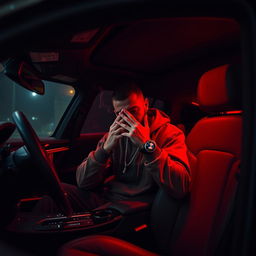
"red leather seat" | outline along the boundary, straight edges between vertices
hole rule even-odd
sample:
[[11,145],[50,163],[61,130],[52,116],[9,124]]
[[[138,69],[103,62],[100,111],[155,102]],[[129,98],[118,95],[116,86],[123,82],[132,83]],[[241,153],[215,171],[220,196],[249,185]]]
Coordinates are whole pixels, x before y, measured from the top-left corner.
[[211,115],[198,121],[191,131],[187,138],[187,145],[190,152],[190,156],[193,181],[191,189],[191,195],[189,203],[189,207],[177,240],[172,248],[173,255],[211,255],[217,244],[222,231],[225,220],[237,186],[237,174],[240,170],[241,152],[242,124],[242,117],[240,109],[239,92],[239,79],[236,80],[237,71],[232,67],[225,65],[205,73],[200,80],[198,88],[198,98],[202,109],[208,112],[215,113],[222,113],[217,115]]
[[[239,170],[241,158],[242,116],[240,112],[234,114],[226,112],[232,110],[240,110],[239,89],[239,79],[236,77],[238,73],[233,66],[225,65],[206,72],[200,80],[198,88],[198,99],[203,110],[213,113],[219,113],[202,119],[194,126],[187,138],[187,142],[192,172],[192,183],[190,196],[180,204],[178,209],[173,210],[176,203],[162,191],[158,194],[156,199],[152,208],[152,224],[157,243],[160,247],[165,246],[167,251],[172,255],[212,255],[217,246],[225,224],[225,220],[229,210],[231,202],[237,187],[237,174]],[[89,236],[68,243],[61,248],[60,252],[60,256],[97,255],[157,255],[122,240],[107,236]],[[170,202],[169,209],[167,203]]]
[[158,254],[153,253],[127,242],[110,236],[94,235],[95,236],[90,236],[75,240],[70,242],[63,247],[60,251],[60,256],[93,256],[98,255],[129,256],[135,255],[138,256],[155,256]]

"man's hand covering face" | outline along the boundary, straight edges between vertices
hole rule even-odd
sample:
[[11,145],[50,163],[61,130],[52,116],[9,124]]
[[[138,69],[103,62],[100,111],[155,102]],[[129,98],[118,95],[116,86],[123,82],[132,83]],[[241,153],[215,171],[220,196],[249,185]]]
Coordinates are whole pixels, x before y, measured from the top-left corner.
[[106,140],[103,147],[105,151],[107,151],[109,154],[116,145],[118,141],[122,136],[121,134],[125,131],[118,123],[118,122],[122,120],[121,116],[119,115],[118,115],[111,126],[110,127],[107,139]]
[[126,131],[121,133],[121,136],[125,136],[130,138],[132,142],[142,148],[146,141],[150,140],[150,130],[148,122],[148,118],[147,114],[145,114],[144,119],[144,126],[139,122],[135,119],[131,113],[125,109],[124,109],[120,112],[119,116],[121,117],[121,120],[116,120],[116,123]]

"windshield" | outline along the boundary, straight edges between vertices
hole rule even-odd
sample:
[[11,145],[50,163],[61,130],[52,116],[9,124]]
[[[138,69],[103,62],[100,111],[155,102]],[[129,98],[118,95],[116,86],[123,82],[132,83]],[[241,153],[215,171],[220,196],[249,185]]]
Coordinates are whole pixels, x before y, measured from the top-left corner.
[[[40,95],[26,89],[17,84],[3,74],[2,72],[0,75],[0,122],[12,122],[12,112],[16,110],[22,111],[25,114],[38,136],[44,137],[52,135],[61,118],[75,94],[75,89],[71,86],[54,82],[44,81],[45,85],[45,95]],[[16,138],[20,136],[16,130],[12,136],[12,138]]]

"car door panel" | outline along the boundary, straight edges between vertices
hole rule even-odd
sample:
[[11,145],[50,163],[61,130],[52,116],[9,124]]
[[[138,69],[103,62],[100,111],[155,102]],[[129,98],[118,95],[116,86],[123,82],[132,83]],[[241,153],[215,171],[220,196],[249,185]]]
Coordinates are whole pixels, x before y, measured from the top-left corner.
[[91,151],[95,149],[99,140],[103,137],[105,133],[91,133],[89,134],[81,134],[79,138],[77,138],[69,143],[68,148],[68,150],[64,150],[54,153],[54,163],[58,173],[62,181],[73,184],[76,184],[75,179],[75,172],[80,163],[86,158]]

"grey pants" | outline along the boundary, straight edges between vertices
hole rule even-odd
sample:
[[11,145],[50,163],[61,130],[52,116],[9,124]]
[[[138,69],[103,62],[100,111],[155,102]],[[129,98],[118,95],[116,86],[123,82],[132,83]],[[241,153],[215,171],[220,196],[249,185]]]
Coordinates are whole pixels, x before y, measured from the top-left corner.
[[[91,210],[96,208],[108,202],[108,200],[104,197],[104,193],[102,192],[87,191],[80,189],[76,186],[64,183],[62,183],[63,188],[66,193],[67,193],[67,197],[71,204],[74,213],[77,213],[82,212],[86,210]],[[59,211],[53,199],[49,196],[45,196],[41,199],[40,199],[33,210],[33,213],[37,215],[49,215],[58,213]]]
[[[147,193],[143,195],[128,198],[121,195],[116,194],[112,194],[108,191],[107,193],[104,189],[95,191],[84,190],[80,189],[76,186],[64,183],[62,183],[63,189],[67,193],[67,197],[71,204],[74,213],[83,212],[87,210],[91,210],[99,207],[109,202],[116,202],[121,200],[138,201],[146,202],[151,203],[156,193]],[[33,213],[37,215],[49,215],[59,213],[59,210],[53,199],[48,196],[44,196],[37,204],[33,210]]]

